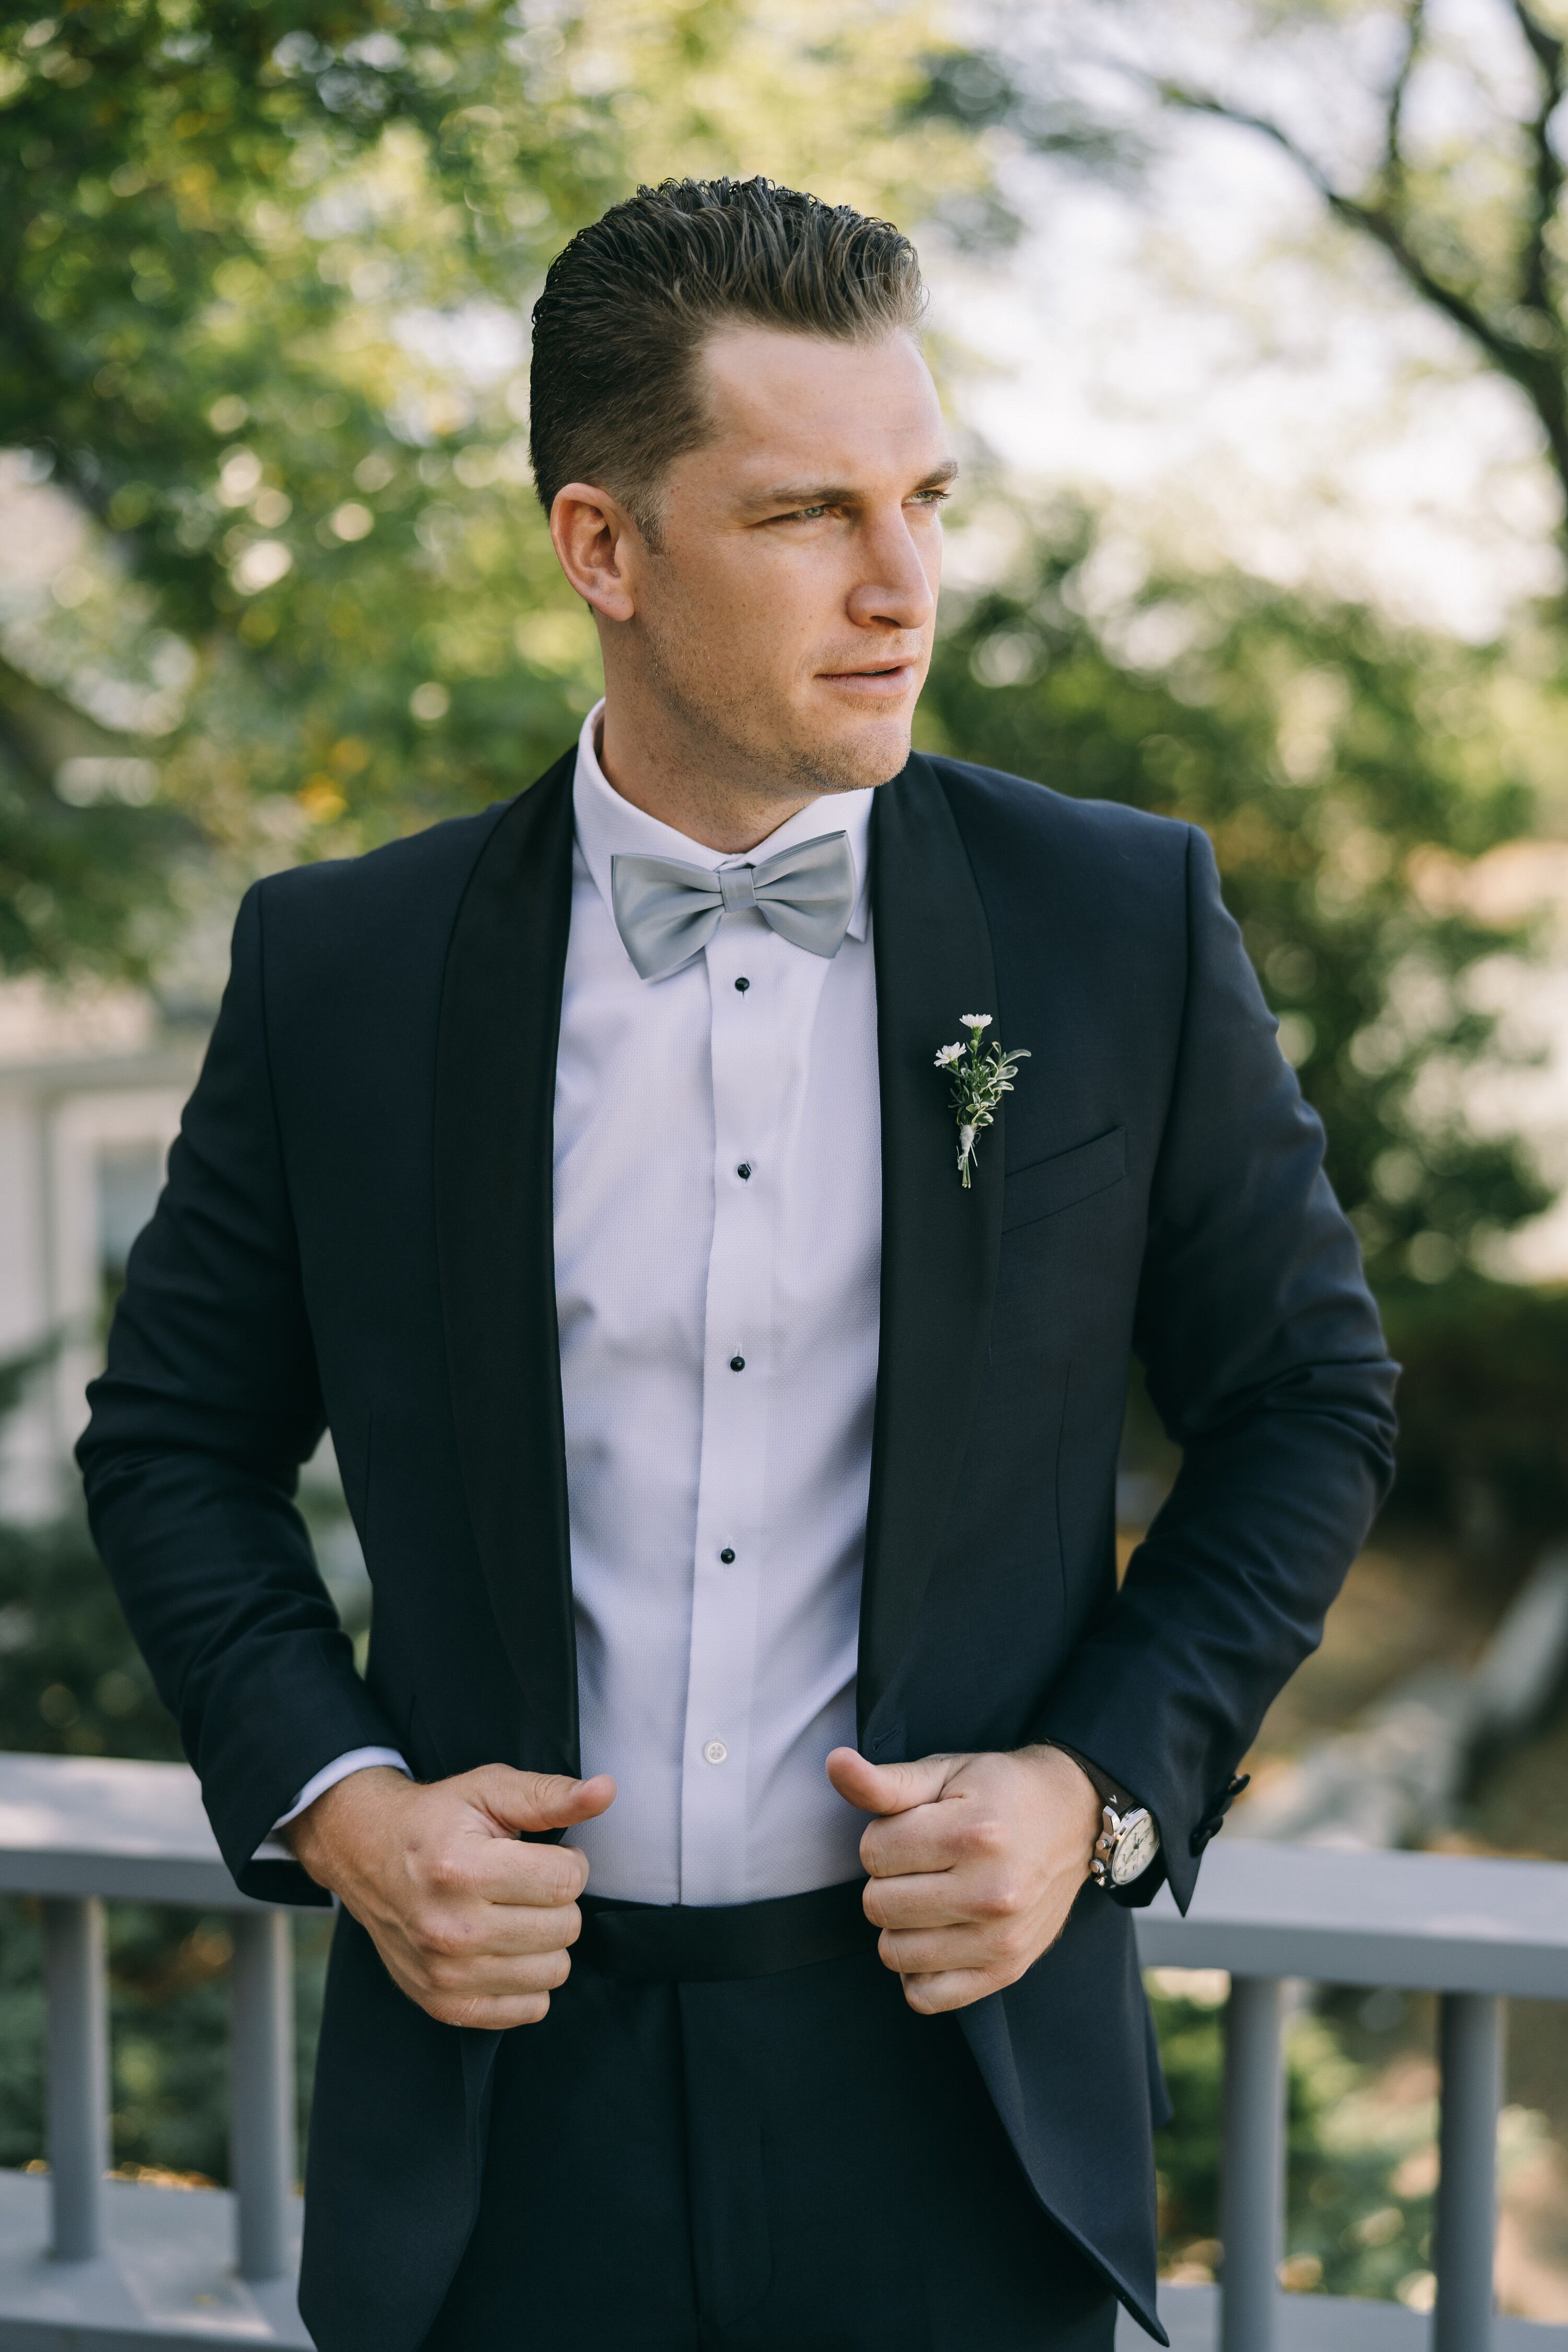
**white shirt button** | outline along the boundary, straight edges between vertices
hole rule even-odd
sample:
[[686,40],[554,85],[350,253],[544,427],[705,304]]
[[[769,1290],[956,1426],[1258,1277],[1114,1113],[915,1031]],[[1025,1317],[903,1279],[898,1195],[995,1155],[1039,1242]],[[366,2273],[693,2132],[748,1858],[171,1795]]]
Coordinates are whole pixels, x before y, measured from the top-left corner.
[[714,1738],[706,1743],[702,1750],[704,1759],[709,1765],[717,1766],[726,1760],[729,1752],[726,1743],[721,1739]]

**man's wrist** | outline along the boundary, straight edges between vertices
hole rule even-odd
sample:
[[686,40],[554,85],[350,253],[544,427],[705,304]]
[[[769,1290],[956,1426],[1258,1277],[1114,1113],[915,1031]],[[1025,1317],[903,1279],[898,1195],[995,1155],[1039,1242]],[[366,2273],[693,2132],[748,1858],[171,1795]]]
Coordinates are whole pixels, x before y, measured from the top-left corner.
[[1056,1801],[1066,1804],[1075,1814],[1080,1814],[1081,1841],[1085,1873],[1089,1872],[1101,1824],[1101,1801],[1091,1779],[1075,1753],[1047,1740],[1020,1752],[1026,1759],[1044,1764],[1062,1792]]
[[279,1834],[307,1873],[323,1885],[334,1887],[333,1862],[346,1824],[357,1820],[363,1822],[415,1786],[405,1766],[366,1765],[334,1781],[281,1829]]
[[1058,1743],[1051,1743],[1071,1759],[1094,1789],[1100,1806],[1100,1822],[1089,1865],[1089,1874],[1104,1891],[1130,1885],[1144,1875],[1160,1851],[1160,1830],[1153,1817],[1121,1783],[1107,1773],[1096,1761]]
[[1139,1809],[1138,1801],[1116,1777],[1109,1773],[1097,1762],[1061,1742],[1051,1740],[1045,1743],[1070,1759],[1089,1781],[1102,1806],[1110,1805],[1118,1814],[1123,1815]]
[[399,1751],[388,1747],[366,1746],[342,1752],[317,1772],[300,1788],[289,1808],[280,1815],[253,1857],[255,1861],[286,1860],[294,1850],[287,1832],[329,1789],[353,1775],[371,1767],[389,1766],[412,1780],[412,1770]]

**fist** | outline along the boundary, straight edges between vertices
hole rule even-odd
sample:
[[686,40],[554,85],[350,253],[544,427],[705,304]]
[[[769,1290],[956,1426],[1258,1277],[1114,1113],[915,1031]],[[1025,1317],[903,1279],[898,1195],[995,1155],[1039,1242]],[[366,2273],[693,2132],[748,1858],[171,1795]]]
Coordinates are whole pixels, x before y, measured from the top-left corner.
[[1089,1870],[1101,1816],[1098,1794],[1079,1767],[1059,1749],[1039,1746],[1013,1753],[936,1756],[912,1762],[873,1767],[850,1748],[836,1748],[827,1760],[828,1779],[846,1801],[876,1816],[862,1836],[859,1855],[870,1877],[863,1897],[867,1916],[880,1928],[879,1950],[885,1966],[900,1974],[908,2004],[926,2014],[964,2007],[1017,1980],[1058,1937]]
[[371,1936],[392,1978],[410,1999],[444,2024],[503,2029],[540,2021],[570,1969],[570,1948],[582,1928],[577,1902],[588,1878],[587,1860],[571,1847],[521,1843],[518,1832],[570,1827],[603,1812],[614,1800],[616,1784],[605,1775],[583,1782],[492,1765],[444,1781],[417,1785],[390,1768],[365,1768],[333,1786],[282,1832],[310,1875],[334,1894]]

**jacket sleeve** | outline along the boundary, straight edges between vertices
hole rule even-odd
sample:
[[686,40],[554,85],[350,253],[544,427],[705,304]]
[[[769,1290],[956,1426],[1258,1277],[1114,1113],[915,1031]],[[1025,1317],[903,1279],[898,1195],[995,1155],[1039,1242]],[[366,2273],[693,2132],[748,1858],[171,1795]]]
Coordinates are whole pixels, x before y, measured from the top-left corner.
[[168,1181],[153,1220],[135,1244],[110,1337],[107,1370],[89,1389],[90,1422],[78,1447],[93,1534],[163,1699],[174,1717],[226,1862],[244,1892],[270,1900],[326,1901],[296,1864],[252,1857],[315,1771],[350,1749],[399,1744],[361,1681],[294,1502],[299,1467],[320,1441],[324,1417],[269,1081],[263,983],[263,885],[243,901],[236,928],[231,974],[202,1073],[170,1156]]
[[1042,1735],[1079,1750],[1136,1793],[1160,1823],[1163,1862],[1125,1891],[1125,1900],[1145,1904],[1166,1876],[1184,1911],[1191,1898],[1200,1856],[1229,1804],[1235,1771],[1276,1694],[1321,1637],[1322,1620],[1392,1482],[1394,1378],[1353,1235],[1322,1172],[1323,1132],[1279,1050],[1274,1024],[1221,893],[1208,839],[1194,829],[1187,857],[1188,978],[1175,1078],[1152,1183],[1134,1339],[1155,1406],[1184,1458],[1173,1491],[1131,1560],[1120,1592],[1073,1654],[1042,1709]]

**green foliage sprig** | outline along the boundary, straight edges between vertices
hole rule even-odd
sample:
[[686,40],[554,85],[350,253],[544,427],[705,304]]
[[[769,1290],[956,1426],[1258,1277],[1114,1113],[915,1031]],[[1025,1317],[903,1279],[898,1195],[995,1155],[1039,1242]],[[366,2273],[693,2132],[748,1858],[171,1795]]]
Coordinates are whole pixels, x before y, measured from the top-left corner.
[[962,1040],[938,1049],[934,1066],[951,1072],[951,1102],[959,1129],[958,1168],[963,1189],[971,1189],[971,1166],[979,1132],[994,1124],[995,1112],[1005,1094],[1011,1091],[1018,1063],[1031,1056],[1026,1049],[1005,1050],[997,1040],[983,1054],[982,1038],[994,1019],[990,1013],[961,1014],[961,1024],[970,1032],[967,1048]]

